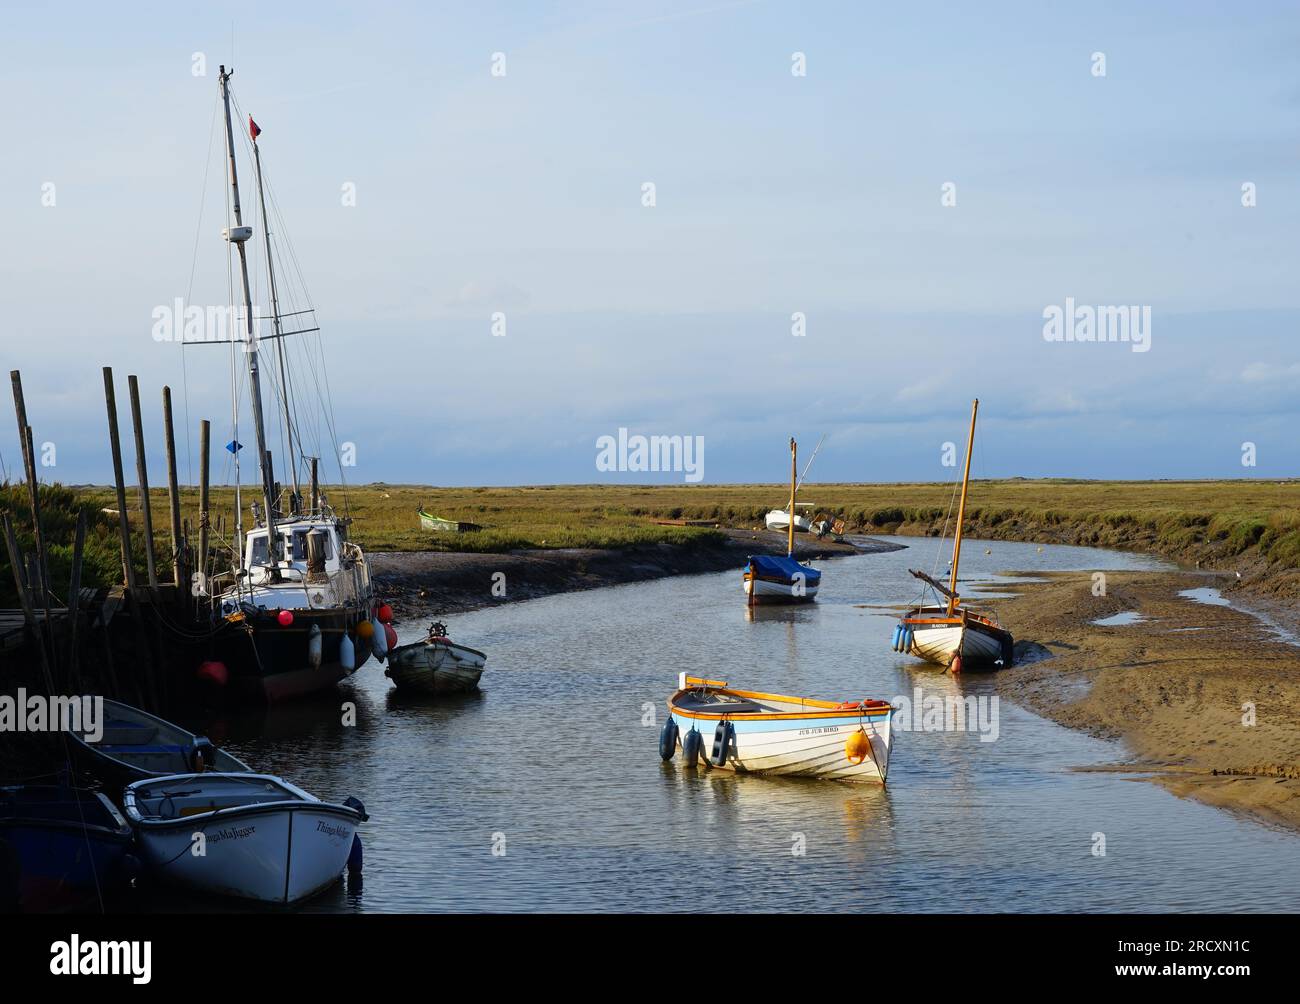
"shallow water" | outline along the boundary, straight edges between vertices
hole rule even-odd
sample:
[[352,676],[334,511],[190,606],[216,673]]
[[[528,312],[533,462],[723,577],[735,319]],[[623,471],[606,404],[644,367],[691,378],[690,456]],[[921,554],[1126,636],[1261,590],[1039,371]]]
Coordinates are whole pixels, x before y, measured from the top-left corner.
[[[362,829],[367,867],[360,889],[341,884],[302,907],[310,911],[1200,911],[1295,910],[1300,889],[1300,838],[1174,796],[1114,773],[1071,770],[1124,759],[1123,749],[1067,730],[1003,701],[994,742],[963,732],[900,733],[891,758],[888,788],[686,771],[656,754],[665,701],[682,670],[756,689],[841,699],[934,693],[990,696],[991,681],[970,674],[958,680],[891,651],[892,607],[921,597],[907,567],[943,571],[939,541],[920,540],[907,550],[819,562],[825,577],[816,605],[747,617],[737,571],[634,584],[507,605],[451,618],[451,636],[490,654],[481,695],[437,702],[399,700],[372,660],[332,699],[207,723],[208,732],[258,769],[282,775],[324,798],[361,797],[373,817]],[[970,549],[962,580],[987,580],[1002,570],[1161,568],[1154,559],[1089,549],[991,542]],[[340,725],[342,701],[356,702],[358,726]],[[423,622],[400,625],[404,642],[423,635]],[[1104,833],[1106,855],[1091,853]]]
[[1113,615],[1091,621],[1093,625],[1109,627],[1127,626],[1146,622],[1148,618],[1138,611],[1122,611]]

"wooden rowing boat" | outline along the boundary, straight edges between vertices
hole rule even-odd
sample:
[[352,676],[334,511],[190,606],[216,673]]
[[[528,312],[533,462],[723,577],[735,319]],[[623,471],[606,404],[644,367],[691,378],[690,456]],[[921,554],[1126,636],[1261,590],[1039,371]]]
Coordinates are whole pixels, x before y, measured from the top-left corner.
[[427,638],[417,643],[399,646],[391,651],[385,673],[400,692],[433,695],[471,691],[477,688],[487,657],[485,653],[453,642],[447,637],[445,624],[435,623],[431,627]]
[[103,698],[103,734],[97,742],[90,742],[85,732],[68,732],[72,753],[79,766],[94,777],[116,798],[128,784],[145,778],[206,770],[213,770],[230,773],[252,771],[242,761],[214,745],[206,738],[189,732],[179,726],[132,706]]
[[447,532],[451,533],[468,532],[483,529],[480,525],[474,523],[447,519],[435,516],[420,508],[418,512],[422,529],[437,532]]
[[733,689],[728,683],[681,675],[677,690],[667,701],[670,718],[660,738],[660,756],[669,761],[680,749],[686,765],[783,776],[886,783],[891,742],[891,717],[895,709],[888,701],[866,700],[837,703],[801,697]]
[[[348,863],[359,824],[368,818],[363,805],[352,797],[341,803],[328,803],[276,776],[244,773],[208,773],[148,778],[126,788],[122,807],[132,825],[147,868],[160,880],[206,893],[281,904],[301,901],[335,883]],[[194,854],[197,833],[202,835],[203,854]]]

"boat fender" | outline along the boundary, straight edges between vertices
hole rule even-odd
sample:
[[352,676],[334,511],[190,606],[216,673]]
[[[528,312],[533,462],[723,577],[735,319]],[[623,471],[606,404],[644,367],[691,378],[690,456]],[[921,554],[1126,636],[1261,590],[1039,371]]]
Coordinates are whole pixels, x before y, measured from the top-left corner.
[[686,766],[693,768],[697,766],[702,747],[702,735],[693,725],[682,741],[683,756]]
[[391,623],[384,622],[384,631],[387,650],[391,653],[398,645],[398,635]]
[[872,752],[870,740],[864,730],[860,727],[858,731],[852,734],[846,742],[845,749],[846,758],[851,764],[856,765],[863,763]]
[[322,633],[319,624],[313,623],[308,634],[308,662],[311,668],[319,669],[322,663]]
[[903,647],[902,651],[905,653],[910,653],[912,649],[914,641],[914,629],[907,627],[904,633]]
[[903,631],[903,625],[900,623],[895,625],[891,638],[891,646],[895,652],[900,651],[900,642]]
[[359,834],[354,833],[354,837],[347,862],[347,870],[350,875],[356,875],[362,872],[363,866],[363,854],[362,843]]
[[368,821],[369,817],[364,805],[359,799],[354,796],[349,796],[341,803],[346,807],[352,809],[358,813],[362,822]]
[[724,720],[719,722],[716,728],[710,761],[715,766],[724,766],[729,755],[733,755],[735,742],[734,735],[734,728],[730,722]]
[[370,623],[371,628],[370,641],[372,652],[381,663],[385,660],[387,653],[386,634],[383,629],[383,625],[375,618]]
[[675,754],[678,741],[678,728],[674,719],[670,717],[662,729],[659,739],[659,751],[662,761],[670,761]]
[[346,632],[342,636],[339,647],[339,661],[344,671],[350,673],[356,668],[355,649],[352,640]]
[[224,686],[228,683],[229,673],[224,663],[218,661],[210,660],[200,664],[196,672],[199,679],[220,686]]
[[387,624],[391,623],[393,619],[393,612],[391,606],[386,603],[381,603],[377,609],[377,614],[378,618],[382,623]]
[[962,672],[962,658],[960,654],[957,654],[953,659],[950,665],[950,671],[955,675],[960,675]]

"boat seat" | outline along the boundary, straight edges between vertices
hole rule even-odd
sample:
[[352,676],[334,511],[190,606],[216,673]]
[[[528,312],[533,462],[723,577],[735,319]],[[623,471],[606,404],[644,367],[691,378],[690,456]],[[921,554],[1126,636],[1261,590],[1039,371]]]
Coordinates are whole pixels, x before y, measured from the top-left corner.
[[124,722],[107,722],[104,727],[101,739],[96,745],[127,746],[136,746],[148,744],[156,735],[159,730],[155,727]]
[[712,714],[759,714],[765,711],[759,704],[751,701],[710,694],[704,695],[692,694],[682,702],[682,706]]

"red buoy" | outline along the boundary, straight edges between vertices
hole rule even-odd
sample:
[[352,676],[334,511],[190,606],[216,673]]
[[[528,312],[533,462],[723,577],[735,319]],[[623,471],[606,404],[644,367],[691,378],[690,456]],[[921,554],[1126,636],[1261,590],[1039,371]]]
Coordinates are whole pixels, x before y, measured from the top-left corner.
[[961,674],[962,670],[962,657],[959,655],[955,656],[950,666],[950,671],[955,675]]
[[398,644],[398,637],[395,628],[389,623],[385,622],[384,627],[387,644],[387,650],[391,652]]
[[199,665],[195,675],[200,679],[223,687],[228,683],[229,674],[226,666],[221,661],[205,661]]
[[377,616],[381,623],[388,624],[392,622],[393,618],[393,612],[391,606],[383,602],[377,609]]
[[290,626],[294,621],[294,616],[291,610],[280,610],[277,616],[277,620],[280,625],[286,627]]

